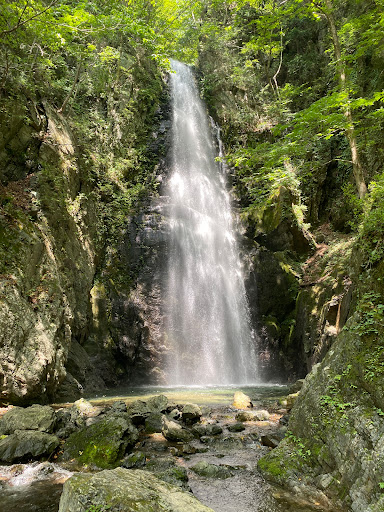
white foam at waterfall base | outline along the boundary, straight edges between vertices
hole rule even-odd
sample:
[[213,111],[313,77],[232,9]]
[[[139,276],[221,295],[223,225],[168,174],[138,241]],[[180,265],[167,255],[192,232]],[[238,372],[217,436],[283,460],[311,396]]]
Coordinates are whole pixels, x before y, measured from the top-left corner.
[[169,251],[166,328],[168,351],[165,376],[169,385],[208,385],[253,384],[258,382],[257,363],[257,339],[252,332],[238,248],[236,240],[230,197],[226,185],[225,168],[215,160],[220,155],[214,143],[205,107],[199,96],[192,71],[189,67],[176,61],[172,61],[171,85],[173,122],[172,129],[172,167],[169,182],[171,241]]

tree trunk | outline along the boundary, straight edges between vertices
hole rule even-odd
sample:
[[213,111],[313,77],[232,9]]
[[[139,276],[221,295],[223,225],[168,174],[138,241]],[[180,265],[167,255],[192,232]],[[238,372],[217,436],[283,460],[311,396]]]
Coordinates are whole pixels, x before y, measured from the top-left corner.
[[330,28],[335,54],[341,91],[346,93],[348,99],[344,112],[348,125],[346,132],[346,136],[350,147],[352,159],[353,173],[358,193],[360,198],[363,198],[367,192],[367,187],[365,183],[364,174],[359,154],[352,113],[349,104],[349,94],[347,85],[346,68],[345,63],[342,57],[340,42],[333,13],[332,4],[331,0],[324,0],[326,8],[324,12]]

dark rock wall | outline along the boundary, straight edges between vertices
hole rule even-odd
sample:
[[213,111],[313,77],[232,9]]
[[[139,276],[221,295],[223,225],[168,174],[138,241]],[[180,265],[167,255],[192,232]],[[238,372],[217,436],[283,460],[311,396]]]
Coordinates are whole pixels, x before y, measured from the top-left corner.
[[[170,113],[168,99],[157,112],[158,123],[153,126],[150,145],[147,149],[155,163],[153,178],[157,184],[157,192],[149,196],[140,204],[136,206],[134,214],[127,218],[120,235],[120,240],[115,250],[108,251],[99,276],[99,280],[92,290],[92,302],[93,318],[89,337],[85,343],[86,350],[91,355],[96,368],[108,386],[163,383],[162,366],[164,351],[164,317],[163,298],[167,266],[167,243],[169,231],[167,219],[168,198],[165,194],[165,185],[168,167],[167,156],[170,144]],[[110,347],[110,357],[105,360],[105,346]]]
[[144,211],[131,219],[127,227],[126,237],[119,249],[120,262],[136,274],[135,287],[126,293],[117,294],[112,299],[112,331],[120,351],[125,357],[126,374],[130,383],[143,384],[162,383],[162,359],[164,351],[164,309],[163,304],[166,285],[167,261],[167,245],[169,230],[166,217],[167,197],[161,196],[148,204]]

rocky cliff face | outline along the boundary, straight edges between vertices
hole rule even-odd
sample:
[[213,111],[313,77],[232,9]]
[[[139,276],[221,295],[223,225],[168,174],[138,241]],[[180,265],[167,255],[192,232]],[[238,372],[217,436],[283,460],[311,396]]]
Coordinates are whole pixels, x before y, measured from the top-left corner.
[[2,119],[1,133],[8,134],[1,145],[6,158],[2,174],[1,201],[1,282],[2,294],[0,314],[1,378],[1,400],[19,403],[51,400],[58,385],[65,377],[65,364],[72,339],[82,340],[86,331],[89,308],[88,294],[91,288],[96,265],[95,234],[97,227],[95,220],[96,205],[80,191],[86,186],[71,131],[66,121],[43,105],[38,107],[30,105],[28,122]]
[[[78,128],[47,105],[30,102],[27,121],[15,105],[13,116],[2,118],[2,133],[10,134],[2,142],[3,167],[1,192],[2,286],[4,290],[0,315],[2,355],[2,400],[21,403],[79,398],[82,392],[92,393],[106,385],[115,386],[121,383],[163,383],[162,362],[165,354],[163,293],[165,285],[168,234],[166,183],[170,120],[169,108],[164,104],[152,122],[141,128],[151,141],[146,150],[153,166],[147,178],[157,185],[128,210],[119,208],[119,193],[112,192],[109,183],[95,188],[95,175],[100,177],[99,158],[80,144]],[[325,244],[317,245],[291,212],[297,199],[282,186],[267,206],[245,222],[242,250],[252,322],[260,338],[259,354],[262,379],[276,381],[303,376],[314,364],[322,359],[349,315],[352,287],[342,268],[323,273]],[[106,224],[106,217],[119,214],[119,223]],[[120,145],[126,126],[118,128]],[[303,273],[299,264],[309,257]]]
[[[120,317],[118,287],[111,285],[115,300],[103,303],[106,287],[99,278],[113,259],[111,255],[125,253],[127,223],[135,210],[132,203],[141,204],[143,197],[153,192],[153,169],[159,157],[155,150],[149,159],[148,141],[153,140],[159,121],[155,114],[164,86],[155,64],[149,60],[136,76],[134,66],[132,80],[145,80],[156,98],[150,106],[142,102],[139,88],[113,95],[88,102],[80,108],[93,107],[86,120],[73,110],[61,115],[49,102],[26,98],[22,93],[14,99],[7,98],[7,111],[0,114],[0,151],[2,163],[0,169],[0,401],[21,404],[76,399],[84,392],[91,393],[117,383],[120,376],[127,374],[130,359],[129,350],[119,336],[111,337],[110,333],[116,331],[116,318]],[[134,264],[130,260],[115,281],[124,281],[131,287]],[[123,321],[136,325],[134,315]],[[140,325],[140,337],[146,328]],[[125,110],[129,101],[130,111]],[[103,338],[98,332],[107,333]]]
[[374,371],[373,366],[382,356],[382,347],[377,347],[373,339],[362,337],[354,331],[357,319],[353,318],[348,324],[349,330],[341,334],[321,364],[316,365],[306,380],[299,399],[295,404],[289,424],[290,434],[281,445],[259,464],[268,478],[292,489],[313,503],[320,502],[334,510],[351,510],[355,512],[379,511],[383,509],[384,501],[381,487],[384,473],[384,454],[383,450],[384,430],[381,370]]
[[[260,468],[269,479],[291,489],[313,503],[320,503],[328,510],[350,510],[357,512],[382,510],[384,504],[382,492],[384,423],[383,418],[383,361],[382,280],[383,264],[368,269],[364,266],[359,247],[355,243],[354,236],[349,239],[336,242],[329,251],[334,257],[323,255],[322,272],[316,276],[315,283],[310,290],[303,290],[306,295],[300,298],[302,315],[307,311],[306,323],[308,331],[307,347],[313,363],[322,359],[321,364],[315,364],[308,376],[293,408],[288,428],[288,435],[281,445],[260,462]],[[323,360],[322,352],[327,350],[327,344],[331,345]],[[303,326],[299,326],[297,332],[303,331]],[[314,336],[317,331],[321,336]]]

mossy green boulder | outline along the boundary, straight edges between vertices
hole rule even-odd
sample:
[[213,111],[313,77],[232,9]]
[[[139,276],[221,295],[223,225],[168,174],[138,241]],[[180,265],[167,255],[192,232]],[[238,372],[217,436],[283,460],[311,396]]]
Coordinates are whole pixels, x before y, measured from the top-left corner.
[[100,468],[110,468],[116,466],[124,455],[127,449],[134,446],[138,439],[138,431],[132,424],[127,413],[117,415],[107,415],[95,423],[82,429],[78,432],[73,433],[68,439],[64,448],[63,460],[75,459],[85,465],[95,465]]

